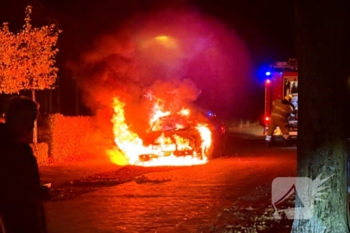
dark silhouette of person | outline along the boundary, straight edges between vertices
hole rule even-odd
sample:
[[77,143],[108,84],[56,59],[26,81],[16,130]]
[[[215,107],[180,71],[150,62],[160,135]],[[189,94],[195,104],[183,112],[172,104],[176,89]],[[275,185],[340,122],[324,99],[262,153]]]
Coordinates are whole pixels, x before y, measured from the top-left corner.
[[0,123],[0,217],[1,229],[3,233],[46,233],[46,225],[44,216],[44,209],[42,203],[43,193],[43,189],[40,183],[37,161],[29,144],[31,138],[35,120],[37,119],[39,105],[28,97],[16,96],[9,101],[8,107],[5,113],[5,123]]

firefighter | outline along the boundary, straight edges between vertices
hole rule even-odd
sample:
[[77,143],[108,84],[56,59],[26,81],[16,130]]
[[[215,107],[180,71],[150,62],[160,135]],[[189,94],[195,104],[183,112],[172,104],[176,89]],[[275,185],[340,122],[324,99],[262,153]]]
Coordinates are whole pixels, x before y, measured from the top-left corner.
[[284,99],[277,99],[272,103],[273,107],[272,111],[271,112],[271,119],[270,123],[268,127],[268,132],[266,136],[267,146],[271,146],[273,133],[277,126],[279,127],[283,135],[284,143],[286,146],[289,138],[289,136],[288,117],[294,112],[293,104],[291,103],[292,99],[292,95],[288,94],[289,95],[286,95]]

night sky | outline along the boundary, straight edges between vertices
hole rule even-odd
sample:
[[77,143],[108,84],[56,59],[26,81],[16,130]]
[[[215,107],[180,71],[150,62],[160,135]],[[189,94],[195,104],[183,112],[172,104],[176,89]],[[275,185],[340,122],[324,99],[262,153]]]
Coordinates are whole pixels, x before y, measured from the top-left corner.
[[[39,0],[45,7],[46,14],[59,19],[59,25],[63,32],[60,36],[59,41],[60,52],[57,61],[60,71],[60,91],[59,99],[54,104],[60,103],[60,112],[69,115],[74,115],[77,111],[77,106],[74,102],[76,90],[75,81],[71,78],[77,74],[67,67],[67,63],[76,62],[87,51],[95,52],[96,39],[107,34],[114,34],[128,23],[139,28],[143,27],[145,15],[149,16],[153,12],[163,12],[169,10],[185,9],[198,14],[204,22],[211,22],[215,19],[226,28],[225,34],[234,32],[236,38],[243,42],[251,61],[250,71],[252,76],[241,82],[243,86],[232,87],[236,95],[229,97],[238,99],[233,102],[228,102],[227,109],[235,109],[234,113],[222,111],[225,115],[240,118],[251,118],[256,119],[263,107],[263,95],[262,80],[255,74],[262,66],[278,60],[284,60],[295,56],[293,42],[293,22],[294,8],[292,0],[279,1],[275,0],[243,0],[239,1],[209,0],[172,0],[168,1],[158,0],[134,0],[124,1],[108,0],[96,1],[69,0],[65,1],[55,0]],[[0,22],[9,22],[10,30],[14,31],[22,26],[25,5],[34,4],[34,15],[36,11],[34,0],[1,0],[0,5]],[[221,43],[228,43],[225,39],[215,41]],[[84,107],[79,106],[80,113],[84,111]],[[240,90],[244,89],[243,94],[234,89]],[[235,67],[240,63],[234,63]],[[53,99],[57,99],[55,93]],[[222,106],[217,111],[219,113]]]
[[[82,18],[91,25],[91,28],[95,28],[95,25],[99,25],[100,29],[95,29],[96,31],[108,29],[108,22],[116,22],[124,19],[136,12],[148,11],[153,8],[173,8],[187,6],[197,9],[205,14],[217,18],[226,24],[229,28],[233,28],[245,41],[251,49],[255,56],[258,62],[272,61],[280,59],[285,59],[290,56],[294,56],[293,37],[294,5],[293,0],[287,0],[283,1],[275,0],[242,0],[238,1],[218,0],[171,0],[167,1],[155,0],[136,0],[126,1],[102,0],[97,6],[93,1],[71,0],[67,1],[51,0],[39,0],[43,3],[65,12],[68,12],[76,18]],[[103,22],[106,26],[102,26]]]

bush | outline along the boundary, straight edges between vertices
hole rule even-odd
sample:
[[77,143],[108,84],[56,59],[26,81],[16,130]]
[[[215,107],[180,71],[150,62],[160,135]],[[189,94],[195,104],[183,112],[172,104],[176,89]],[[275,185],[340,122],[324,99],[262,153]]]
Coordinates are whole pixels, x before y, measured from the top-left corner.
[[108,141],[106,138],[98,128],[94,122],[93,117],[83,116],[68,117],[60,114],[56,114],[48,116],[48,124],[43,124],[40,140],[47,140],[49,144],[49,153],[51,160],[60,162],[63,161],[82,161],[90,159],[107,159],[107,156],[105,152],[108,146]]

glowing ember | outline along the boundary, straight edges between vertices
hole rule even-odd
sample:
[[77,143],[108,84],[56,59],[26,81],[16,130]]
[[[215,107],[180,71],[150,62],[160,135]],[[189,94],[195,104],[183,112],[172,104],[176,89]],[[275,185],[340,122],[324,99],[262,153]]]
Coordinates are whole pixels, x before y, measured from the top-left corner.
[[[114,115],[112,119],[115,142],[120,151],[111,151],[108,153],[112,162],[120,164],[127,164],[146,166],[168,166],[191,165],[202,164],[207,162],[207,156],[208,150],[211,145],[211,132],[206,124],[200,123],[195,123],[194,127],[190,127],[181,121],[181,117],[190,115],[190,110],[184,108],[172,117],[170,112],[162,112],[157,104],[154,108],[154,113],[150,120],[151,128],[146,141],[142,140],[139,135],[131,131],[125,121],[124,110],[125,104],[115,97],[114,102]],[[127,161],[120,157],[122,152]]]

